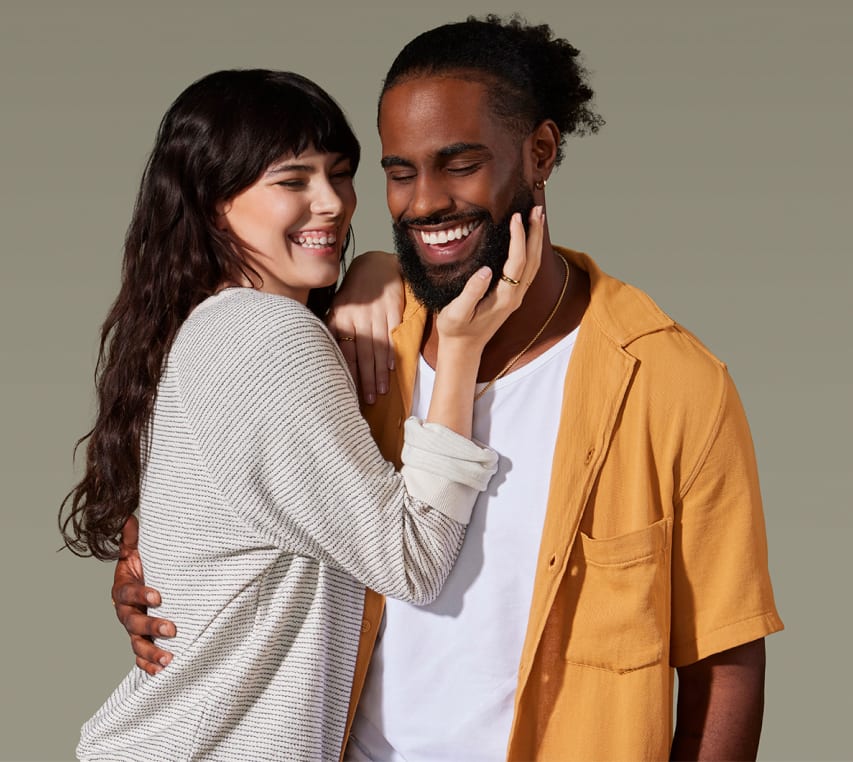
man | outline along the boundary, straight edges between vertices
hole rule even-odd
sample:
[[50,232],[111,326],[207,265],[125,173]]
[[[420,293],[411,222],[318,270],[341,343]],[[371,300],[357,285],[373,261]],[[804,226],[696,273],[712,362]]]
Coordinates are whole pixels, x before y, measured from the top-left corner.
[[[420,609],[367,594],[351,709],[352,731],[347,754],[354,759],[568,759],[755,758],[762,716],[765,635],[781,629],[768,577],[765,534],[752,445],[740,402],[724,365],[642,293],[605,275],[583,254],[552,246],[546,234],[542,265],[520,308],[500,329],[482,357],[474,434],[501,454],[500,471],[478,506],[459,561],[437,602]],[[389,392],[364,411],[387,458],[397,460],[401,441],[400,422],[427,405],[437,338],[432,317],[484,261],[499,275],[506,252],[506,223],[512,213],[546,203],[545,182],[561,159],[565,135],[593,131],[600,125],[576,50],[543,27],[491,19],[441,26],[414,39],[397,57],[385,80],[378,113],[388,199],[402,271],[409,287],[402,325],[395,331],[396,367]],[[119,608],[143,664],[164,654],[138,638],[163,624]],[[115,592],[121,601],[142,602],[142,587],[119,585],[127,571],[119,568]],[[677,724],[672,733],[673,667],[678,673]]]

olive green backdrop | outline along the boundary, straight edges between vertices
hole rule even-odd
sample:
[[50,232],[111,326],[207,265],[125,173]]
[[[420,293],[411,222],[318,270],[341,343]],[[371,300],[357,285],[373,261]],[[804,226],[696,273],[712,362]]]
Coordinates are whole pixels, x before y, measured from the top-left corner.
[[[677,2],[529,0],[522,10],[531,21],[546,21],[583,51],[607,126],[598,136],[570,141],[565,163],[548,186],[548,214],[554,241],[590,251],[605,269],[644,288],[730,365],[753,427],[765,497],[773,577],[786,632],[770,637],[763,760],[851,759],[849,686],[851,471],[851,188],[853,2]],[[110,566],[57,552],[56,507],[74,480],[71,447],[93,415],[92,377],[98,327],[117,289],[121,244],[141,170],[162,113],[183,86],[216,68],[259,67],[293,69],[317,80],[340,100],[365,145],[355,224],[359,249],[391,245],[373,118],[380,79],[399,47],[421,30],[474,13],[509,12],[518,7],[503,0],[408,2],[271,2],[128,2],[1,0],[0,11],[0,491],[0,605],[4,611],[0,628],[0,760],[71,759],[80,724],[95,710],[132,662],[109,602]]]

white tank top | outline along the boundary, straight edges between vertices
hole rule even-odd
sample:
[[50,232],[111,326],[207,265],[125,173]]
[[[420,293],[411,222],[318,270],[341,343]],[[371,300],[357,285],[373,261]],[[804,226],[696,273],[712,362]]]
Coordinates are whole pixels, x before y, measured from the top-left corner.
[[[504,759],[513,712],[518,667],[527,624],[535,571],[545,513],[566,371],[576,335],[576,330],[534,360],[496,382],[475,405],[473,436],[499,453],[499,467],[488,488],[478,499],[460,556],[437,601],[423,608],[390,599],[386,600],[385,616],[357,713],[346,759],[351,760],[461,761]],[[415,386],[412,415],[426,417],[435,374],[421,357]]]

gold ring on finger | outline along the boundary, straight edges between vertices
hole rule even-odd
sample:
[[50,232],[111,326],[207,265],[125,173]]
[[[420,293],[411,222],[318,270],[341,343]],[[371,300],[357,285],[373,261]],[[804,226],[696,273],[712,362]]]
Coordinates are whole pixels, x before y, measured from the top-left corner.
[[503,273],[502,273],[500,277],[501,280],[511,285],[511,286],[515,286],[519,285],[520,281],[512,278]]
[[354,337],[346,336],[340,336],[339,338],[338,336],[338,341],[343,342],[353,342],[355,341]]

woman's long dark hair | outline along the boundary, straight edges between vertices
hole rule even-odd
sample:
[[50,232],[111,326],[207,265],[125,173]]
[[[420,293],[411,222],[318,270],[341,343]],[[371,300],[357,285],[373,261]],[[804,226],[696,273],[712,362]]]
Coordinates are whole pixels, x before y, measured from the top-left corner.
[[[98,414],[93,429],[77,443],[87,441],[85,475],[66,497],[59,512],[59,526],[66,545],[73,553],[107,559],[117,558],[121,528],[137,506],[146,427],[151,414],[164,361],[177,332],[191,311],[231,278],[250,275],[239,240],[216,226],[217,206],[253,184],[272,163],[288,154],[296,155],[311,147],[322,152],[340,153],[350,159],[354,172],[360,157],[360,146],[339,106],[317,85],[298,74],[263,70],[235,70],[212,73],[193,84],[176,99],[164,117],[142,179],[125,242],[121,289],[102,327],[96,375]],[[310,292],[308,305],[319,315],[326,313],[335,286]]]

